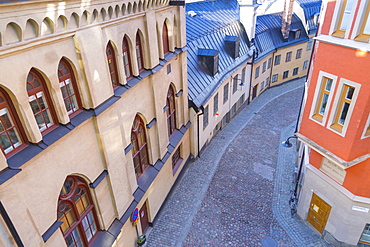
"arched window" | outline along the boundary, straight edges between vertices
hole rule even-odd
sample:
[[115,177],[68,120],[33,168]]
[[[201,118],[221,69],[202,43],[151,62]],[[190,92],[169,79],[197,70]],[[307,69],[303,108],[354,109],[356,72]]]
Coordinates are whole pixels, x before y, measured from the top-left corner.
[[164,23],[163,26],[162,34],[163,50],[163,54],[167,54],[169,51],[169,44],[168,35],[168,31],[166,23]]
[[123,40],[122,49],[123,58],[124,68],[126,76],[126,79],[128,79],[132,77],[132,69],[130,57],[130,54],[128,42],[126,38],[126,36]]
[[58,72],[59,82],[60,87],[64,101],[66,109],[69,115],[71,115],[81,109],[81,104],[79,96],[75,78],[73,74],[73,72],[69,64],[66,60],[62,59],[59,64],[58,68]]
[[4,90],[0,88],[0,141],[1,149],[5,155],[11,154],[15,150],[20,148],[24,142],[25,138],[24,137],[23,129],[21,127],[20,122],[10,99],[7,94]]
[[67,245],[75,247],[89,246],[97,235],[99,227],[96,217],[95,207],[92,201],[88,186],[81,178],[74,176],[68,176],[65,181],[63,186],[60,192],[58,204],[58,221],[64,222],[60,227]]
[[50,97],[47,90],[45,92],[45,83],[40,75],[35,70],[31,70],[27,78],[27,89],[29,98],[29,102],[31,106],[34,115],[40,131],[45,133],[46,130],[51,130],[55,125],[55,119]]
[[131,142],[133,146],[132,150],[133,160],[135,171],[136,177],[138,178],[144,171],[148,166],[149,164],[148,149],[146,136],[145,131],[145,127],[144,123],[141,118],[137,115],[135,118],[132,129],[131,134]]
[[109,42],[106,49],[106,53],[108,62],[112,85],[114,89],[118,87],[119,85],[118,73],[117,68],[115,53],[113,47],[111,43]]
[[176,115],[175,102],[174,91],[172,86],[170,86],[167,95],[167,114],[168,132],[168,133],[170,137],[175,130],[176,128]]
[[139,72],[143,71],[144,67],[143,66],[142,48],[141,39],[139,33],[137,33],[136,38],[136,47],[137,63]]

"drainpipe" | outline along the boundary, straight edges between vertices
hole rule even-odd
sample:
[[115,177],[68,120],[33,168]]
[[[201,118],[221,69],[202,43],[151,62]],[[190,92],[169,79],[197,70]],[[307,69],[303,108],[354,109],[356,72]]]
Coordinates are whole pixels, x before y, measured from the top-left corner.
[[202,105],[199,109],[198,107],[198,113],[200,109],[201,111],[201,113],[197,114],[197,157],[200,158],[200,131],[199,120],[199,116],[203,115],[204,113],[204,108]]
[[255,49],[253,51],[252,59],[251,63],[246,63],[251,65],[250,77],[249,90],[248,102],[248,106],[249,105],[251,101],[250,97],[251,98],[252,85],[252,81],[253,67],[256,54]]
[[273,52],[272,57],[270,72],[270,76],[269,83],[268,87],[270,88],[272,79],[272,76],[274,64],[275,52],[276,54],[277,50],[276,48]]

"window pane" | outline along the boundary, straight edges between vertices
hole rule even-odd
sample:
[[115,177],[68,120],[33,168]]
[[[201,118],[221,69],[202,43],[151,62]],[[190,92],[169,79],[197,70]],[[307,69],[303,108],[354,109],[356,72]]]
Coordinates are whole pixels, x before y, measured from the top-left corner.
[[[11,144],[9,139],[7,135],[5,134],[7,133],[2,133],[0,136],[0,144],[1,144],[4,151],[8,149],[10,146],[11,148]],[[6,153],[12,150],[13,149],[9,150]]]
[[46,111],[45,111],[42,113],[44,117],[45,121],[45,124],[48,126],[46,127],[50,127],[53,123],[51,120],[50,116],[49,118],[50,114],[49,110],[48,110]]
[[83,245],[81,238],[81,235],[78,228],[75,228],[72,233],[73,235],[73,239],[74,237],[75,245],[73,246],[80,246],[82,247]]
[[44,110],[47,106],[46,102],[42,99],[44,98],[37,98],[38,103],[40,108],[40,110]]
[[341,30],[345,31],[347,27],[351,13],[353,4],[353,0],[347,0],[347,1],[343,15],[342,21],[340,26],[340,30]]
[[343,106],[343,109],[342,109],[340,117],[338,123],[339,121],[339,124],[343,125],[345,121],[346,117],[350,104],[346,102],[345,102]]
[[328,91],[330,91],[332,83],[332,80],[331,79],[327,79],[326,82],[325,90],[326,89]]
[[39,107],[37,103],[37,101],[36,101],[34,96],[30,97],[29,98],[29,102],[31,106],[33,113],[35,114],[40,111]]
[[60,88],[62,93],[63,98],[69,97],[68,96],[68,94],[67,89],[64,83],[65,82],[61,82],[60,84]]
[[370,14],[369,14],[366,21],[366,25],[365,25],[363,33],[369,35],[370,35]]
[[8,130],[8,133],[15,148],[21,145],[20,138],[15,128],[11,128],[13,129]]
[[325,111],[326,106],[328,101],[329,96],[328,94],[324,94],[323,97],[322,102],[319,113],[323,115]]
[[348,87],[347,94],[346,95],[346,99],[350,99],[351,100],[353,96],[354,90],[354,88],[350,87]]

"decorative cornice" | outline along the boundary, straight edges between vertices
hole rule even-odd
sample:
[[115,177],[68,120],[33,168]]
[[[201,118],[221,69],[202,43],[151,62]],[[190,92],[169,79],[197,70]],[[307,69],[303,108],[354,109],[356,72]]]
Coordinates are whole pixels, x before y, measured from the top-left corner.
[[299,133],[295,133],[299,140],[319,153],[338,165],[346,169],[353,166],[365,161],[370,158],[370,154],[368,154],[361,156],[349,161],[346,161],[321,146],[310,139]]

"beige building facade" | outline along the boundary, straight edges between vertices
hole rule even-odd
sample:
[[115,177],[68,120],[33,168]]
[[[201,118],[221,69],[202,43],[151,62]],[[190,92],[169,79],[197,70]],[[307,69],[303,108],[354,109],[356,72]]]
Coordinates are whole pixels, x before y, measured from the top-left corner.
[[[1,3],[0,24],[0,55],[1,137],[0,210],[2,217],[0,245],[49,246],[63,246],[66,242],[70,246],[134,246],[138,235],[142,234],[153,220],[181,170],[190,156],[190,126],[187,101],[187,83],[185,25],[185,15],[183,6],[173,6],[167,1],[85,1],[26,1],[11,3]],[[134,209],[138,209],[139,219],[136,225],[131,220]]]

